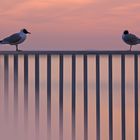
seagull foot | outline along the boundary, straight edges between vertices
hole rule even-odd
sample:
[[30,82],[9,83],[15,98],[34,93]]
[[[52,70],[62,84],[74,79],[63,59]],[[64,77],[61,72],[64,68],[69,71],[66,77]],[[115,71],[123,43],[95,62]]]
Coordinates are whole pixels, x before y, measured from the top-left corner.
[[22,52],[22,50],[15,50],[18,52]]

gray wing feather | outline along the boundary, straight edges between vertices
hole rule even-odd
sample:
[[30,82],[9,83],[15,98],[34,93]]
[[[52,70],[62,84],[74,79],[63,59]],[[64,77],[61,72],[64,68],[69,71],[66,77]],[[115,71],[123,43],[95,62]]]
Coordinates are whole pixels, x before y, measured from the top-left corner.
[[132,42],[136,42],[140,39],[138,37],[132,34],[129,34],[129,40]]
[[21,38],[19,34],[17,33],[14,34],[2,40],[2,42],[9,43],[9,44],[13,44],[20,41]]

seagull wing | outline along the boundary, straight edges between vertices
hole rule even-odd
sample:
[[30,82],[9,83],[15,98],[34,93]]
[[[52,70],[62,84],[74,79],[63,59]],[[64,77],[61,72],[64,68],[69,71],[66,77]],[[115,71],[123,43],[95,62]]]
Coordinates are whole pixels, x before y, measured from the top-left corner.
[[21,39],[21,35],[20,37],[19,33],[16,33],[2,40],[3,43],[5,43],[13,45],[20,41]]
[[140,40],[138,37],[133,34],[129,34],[128,39],[129,40],[132,42],[138,42],[136,41]]

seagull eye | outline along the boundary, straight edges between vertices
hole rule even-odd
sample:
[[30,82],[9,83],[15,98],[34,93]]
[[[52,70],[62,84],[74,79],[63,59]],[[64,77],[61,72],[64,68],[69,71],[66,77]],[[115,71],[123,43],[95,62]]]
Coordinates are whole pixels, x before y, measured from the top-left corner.
[[26,32],[25,28],[24,30],[23,28],[23,32]]

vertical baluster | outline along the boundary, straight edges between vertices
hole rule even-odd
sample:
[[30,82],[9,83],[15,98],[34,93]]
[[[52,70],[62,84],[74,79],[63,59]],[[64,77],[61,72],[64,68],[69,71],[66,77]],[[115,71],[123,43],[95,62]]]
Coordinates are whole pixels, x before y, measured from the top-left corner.
[[50,140],[51,140],[51,55],[48,55],[47,58],[47,139]]
[[84,140],[88,140],[88,77],[87,79],[88,74],[88,70],[87,59],[87,55],[84,55]]
[[113,90],[112,89],[112,55],[109,55],[109,74],[108,72],[109,76],[109,140],[113,140],[113,104],[112,97],[113,99],[112,94]]
[[134,57],[134,80],[135,94],[134,99],[135,107],[134,111],[135,109],[135,140],[138,140],[138,57],[136,54]]
[[18,55],[15,54],[14,57],[14,117],[15,123],[17,123],[18,113]]
[[96,136],[97,140],[100,140],[100,59],[99,55],[96,55]]
[[38,140],[39,132],[39,56],[37,53],[35,56],[35,117],[36,131],[36,137]]
[[26,132],[27,130],[28,126],[27,128],[28,120],[28,55],[24,55],[24,122]]
[[125,140],[125,57],[123,54],[121,57],[121,104],[122,118],[122,140]]
[[76,131],[76,86],[75,88],[76,84],[76,59],[75,55],[72,55],[72,140],[75,140],[76,134],[75,135]]
[[59,127],[60,133],[59,132],[60,135],[60,140],[63,140],[63,55],[60,55],[60,69],[59,73],[60,77],[59,86],[59,126],[60,128]]
[[9,66],[8,55],[5,55],[4,58],[4,106],[5,116],[6,120],[8,117],[8,98],[9,94],[8,96],[9,88],[9,81],[8,83],[9,79]]

